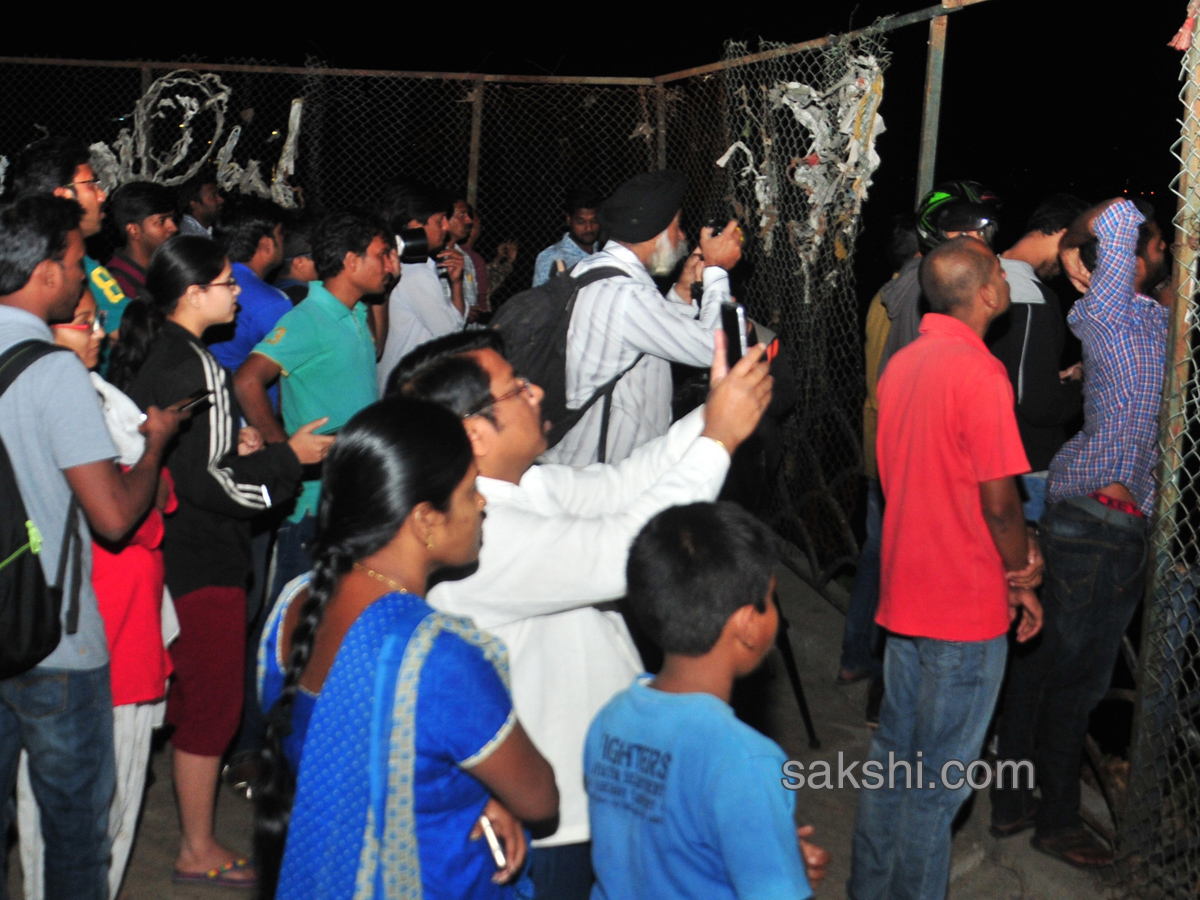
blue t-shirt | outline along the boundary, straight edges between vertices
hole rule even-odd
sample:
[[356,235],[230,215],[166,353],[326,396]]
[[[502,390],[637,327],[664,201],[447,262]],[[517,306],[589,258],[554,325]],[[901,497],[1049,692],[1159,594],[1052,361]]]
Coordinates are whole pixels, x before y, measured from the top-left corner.
[[670,694],[649,687],[650,676],[644,676],[605,705],[590,727],[585,746],[584,766],[592,837],[592,857],[596,878],[591,900],[659,900],[663,898],[798,900],[812,896],[798,846],[794,815],[795,795],[780,784],[785,755],[777,744],[735,718],[730,706],[710,694]]
[[576,264],[590,255],[587,251],[578,246],[567,231],[558,242],[546,248],[538,254],[535,263],[535,270],[532,286],[536,287],[548,281],[553,267],[556,260],[563,260],[565,271],[569,273]]
[[[209,350],[221,365],[232,372],[236,371],[259,342],[273,330],[281,317],[293,309],[293,304],[281,290],[265,282],[243,263],[233,262],[232,273],[240,289],[236,318],[231,333],[228,326],[213,329],[211,333],[218,334],[226,339],[209,343]],[[278,385],[274,384],[267,390],[273,407],[278,409]]]

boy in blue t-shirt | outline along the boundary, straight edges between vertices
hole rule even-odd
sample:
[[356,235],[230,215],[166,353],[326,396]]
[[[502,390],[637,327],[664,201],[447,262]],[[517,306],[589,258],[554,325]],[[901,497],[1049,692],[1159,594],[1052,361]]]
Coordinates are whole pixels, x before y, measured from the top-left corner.
[[757,668],[774,643],[778,622],[772,571],[777,560],[772,533],[748,512],[728,502],[674,507],[654,516],[633,542],[627,567],[628,599],[642,627],[666,654],[660,674],[642,677],[603,707],[588,731],[584,762],[596,879],[591,900],[684,898],[801,900],[812,895],[805,864],[816,882],[823,876],[829,854],[805,841],[802,854],[794,819],[795,794],[780,784],[786,756],[777,744],[736,719],[729,703],[734,681]]

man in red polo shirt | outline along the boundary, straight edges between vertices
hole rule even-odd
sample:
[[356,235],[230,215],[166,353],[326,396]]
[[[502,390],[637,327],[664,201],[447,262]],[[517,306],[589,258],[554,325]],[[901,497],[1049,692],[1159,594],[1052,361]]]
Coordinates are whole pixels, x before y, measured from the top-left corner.
[[1041,626],[1041,610],[1032,588],[1041,580],[1041,559],[1027,533],[1014,476],[1029,470],[1015,419],[1013,393],[1003,364],[990,354],[982,339],[990,323],[1010,307],[1009,289],[997,257],[980,241],[965,236],[944,243],[923,258],[919,281],[933,311],[923,318],[918,339],[893,357],[879,383],[878,466],[886,502],[882,548],[881,596],[876,621],[889,632],[884,663],[885,697],[868,758],[881,764],[883,788],[861,790],[847,895],[855,900],[894,898],[944,898],[949,876],[951,821],[970,793],[962,769],[978,756],[1003,678],[1009,625],[1023,609],[1017,640],[1028,640]]

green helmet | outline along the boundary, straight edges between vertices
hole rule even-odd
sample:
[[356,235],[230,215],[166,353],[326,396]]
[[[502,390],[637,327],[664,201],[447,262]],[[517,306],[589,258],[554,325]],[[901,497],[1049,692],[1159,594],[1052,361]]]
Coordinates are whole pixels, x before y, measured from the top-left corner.
[[944,241],[946,232],[977,231],[982,233],[986,242],[990,246],[999,227],[997,215],[1002,204],[998,195],[977,181],[951,181],[939,185],[921,199],[915,214],[917,231],[922,247],[926,252]]

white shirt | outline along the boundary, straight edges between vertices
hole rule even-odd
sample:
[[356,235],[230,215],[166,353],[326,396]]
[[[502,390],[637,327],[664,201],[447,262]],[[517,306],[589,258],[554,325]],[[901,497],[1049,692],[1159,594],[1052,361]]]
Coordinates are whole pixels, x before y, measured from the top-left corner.
[[[671,419],[671,362],[707,367],[711,364],[714,344],[712,334],[720,325],[720,303],[730,299],[728,274],[720,267],[707,267],[703,274],[704,291],[699,310],[679,298],[674,289],[664,298],[644,266],[630,249],[610,240],[601,251],[579,262],[571,272],[576,277],[594,268],[614,266],[627,272],[629,277],[613,277],[585,287],[579,292],[567,337],[566,387],[568,407],[579,408],[600,386],[632,364],[639,353],[647,354],[617,385],[613,394],[607,441],[607,461],[616,462],[626,458],[635,448],[667,432]],[[583,466],[597,460],[603,403],[598,401],[571,431],[545,455],[549,462]]]
[[[462,247],[456,247],[463,254],[463,266],[462,295],[464,306],[464,312],[468,311],[478,303],[478,284],[475,263]],[[445,301],[454,309],[452,298],[451,284],[448,278],[439,279]]]
[[377,366],[377,374],[380,397],[384,392],[388,376],[401,359],[418,346],[436,338],[463,329],[466,323],[466,310],[460,313],[443,293],[435,259],[431,257],[422,263],[403,264],[400,279],[392,291],[388,302],[389,314],[389,326],[383,354]]
[[477,485],[488,501],[478,570],[468,578],[440,583],[428,592],[428,604],[441,611],[468,617],[503,640],[509,650],[511,687],[516,714],[537,748],[553,765],[560,794],[560,826],[552,836],[534,843],[545,846],[579,843],[590,839],[582,766],[583,748],[588,726],[600,708],[644,669],[620,612],[595,605],[619,599],[625,592],[625,568],[630,542],[649,518],[671,505],[716,499],[729,467],[729,455],[714,441],[699,438],[704,422],[702,408],[679,421],[664,438],[641,448],[620,465],[596,465],[581,469],[552,465],[533,466],[517,484],[481,477]]

